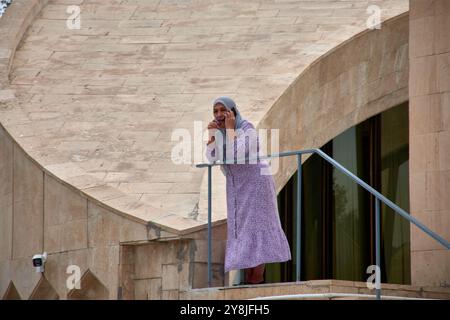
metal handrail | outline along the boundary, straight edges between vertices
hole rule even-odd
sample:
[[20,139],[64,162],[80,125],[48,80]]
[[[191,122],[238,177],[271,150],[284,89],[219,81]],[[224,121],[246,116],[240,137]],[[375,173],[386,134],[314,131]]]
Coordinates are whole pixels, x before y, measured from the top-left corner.
[[208,285],[211,286],[212,277],[211,266],[211,204],[212,196],[211,189],[212,167],[218,165],[244,163],[247,161],[253,162],[259,160],[277,158],[297,155],[297,192],[296,196],[297,200],[296,213],[296,217],[297,221],[296,226],[296,281],[300,281],[301,267],[300,263],[301,249],[301,184],[302,166],[301,159],[303,154],[317,154],[341,172],[343,173],[375,197],[375,228],[376,238],[375,242],[376,252],[376,296],[378,300],[381,299],[381,284],[380,265],[381,255],[380,251],[381,247],[380,240],[380,201],[392,209],[396,213],[406,219],[448,249],[450,249],[450,243],[405,211],[343,166],[325,153],[319,149],[305,149],[307,150],[292,151],[264,156],[259,156],[255,158],[246,158],[235,161],[215,161],[211,163],[203,163],[195,165],[199,168],[208,167]]
[[[293,294],[270,296],[259,296],[255,298],[251,298],[247,300],[287,300],[310,299],[322,299],[345,298],[358,298],[369,299],[376,298],[376,296],[368,294],[346,293],[317,293],[315,294]],[[394,296],[388,296],[384,295],[382,299],[389,300],[439,300],[441,299],[425,298],[414,297]]]

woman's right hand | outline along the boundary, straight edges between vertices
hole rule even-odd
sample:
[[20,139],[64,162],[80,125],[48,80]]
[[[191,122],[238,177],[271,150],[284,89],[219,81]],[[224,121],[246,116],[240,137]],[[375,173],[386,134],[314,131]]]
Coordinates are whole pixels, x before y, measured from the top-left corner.
[[215,132],[217,128],[218,130],[218,125],[215,121],[211,121],[208,125],[207,127],[209,134],[209,139],[207,143],[208,145],[213,142],[215,141]]

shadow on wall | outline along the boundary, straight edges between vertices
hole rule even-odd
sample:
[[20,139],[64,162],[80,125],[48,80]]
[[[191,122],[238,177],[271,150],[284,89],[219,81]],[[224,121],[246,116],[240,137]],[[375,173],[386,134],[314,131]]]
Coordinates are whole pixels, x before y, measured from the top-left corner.
[[80,283],[80,289],[73,289],[68,293],[67,300],[105,300],[109,298],[109,293],[107,289],[90,270],[87,270],[81,278]]
[[[87,270],[81,278],[80,283],[80,289],[73,289],[68,293],[67,298],[69,300],[105,300],[109,298],[109,293],[107,289],[90,270]],[[31,300],[59,300],[59,296],[56,291],[46,278],[42,276],[29,298]],[[22,299],[13,282],[11,281],[2,299],[5,300],[22,300]]]
[[59,300],[59,296],[56,291],[45,277],[46,276],[42,276],[35,288],[31,294],[29,299],[32,300]]
[[11,281],[2,299],[5,300],[21,300],[21,298],[13,282]]

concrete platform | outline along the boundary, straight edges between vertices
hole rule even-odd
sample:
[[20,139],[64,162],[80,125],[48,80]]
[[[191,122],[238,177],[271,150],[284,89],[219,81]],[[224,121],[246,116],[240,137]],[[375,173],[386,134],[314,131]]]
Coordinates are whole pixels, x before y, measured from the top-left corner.
[[[371,295],[375,295],[374,290],[368,289],[365,282],[358,282],[338,280],[313,280],[309,281],[267,284],[226,287],[215,287],[204,289],[196,289],[184,291],[180,291],[180,299],[198,299],[202,300],[215,299],[266,299],[313,300],[319,299],[324,300],[346,299],[357,300],[374,299]],[[382,299],[450,299],[450,288],[436,287],[425,287],[405,285],[387,284],[382,284]]]

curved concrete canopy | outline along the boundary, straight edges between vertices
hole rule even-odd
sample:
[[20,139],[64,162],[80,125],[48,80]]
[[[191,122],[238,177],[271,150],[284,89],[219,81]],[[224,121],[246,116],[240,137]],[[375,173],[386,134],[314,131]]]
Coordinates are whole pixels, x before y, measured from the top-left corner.
[[[218,95],[226,94],[235,98],[243,115],[257,125],[276,100],[307,66],[329,50],[367,28],[366,22],[370,15],[367,10],[370,4],[380,6],[382,22],[408,10],[408,0],[362,1],[358,0],[288,1],[234,1],[84,0],[73,1],[55,0],[49,2],[27,32],[15,55],[8,88],[13,96],[0,107],[0,121],[27,153],[51,173],[109,206],[143,220],[181,230],[204,223],[197,217],[203,170],[195,168],[195,164],[177,165],[170,160],[172,147],[178,142],[171,142],[172,131],[182,127],[194,133],[194,121],[203,121],[203,130],[211,116],[211,101]],[[66,24],[68,2],[78,4],[81,10],[81,29],[69,29]],[[225,218],[221,212],[214,220]]]

